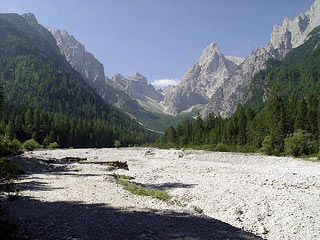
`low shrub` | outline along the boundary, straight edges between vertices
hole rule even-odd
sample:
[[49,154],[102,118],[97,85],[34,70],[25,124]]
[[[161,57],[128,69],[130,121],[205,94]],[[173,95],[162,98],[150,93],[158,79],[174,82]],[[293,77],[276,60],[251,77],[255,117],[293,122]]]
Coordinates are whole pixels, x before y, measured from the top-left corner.
[[285,150],[286,154],[296,156],[308,155],[316,152],[317,145],[316,141],[313,140],[312,134],[311,134],[304,130],[298,130],[292,134],[289,135],[285,140]]
[[18,140],[17,139],[11,140],[5,135],[0,135],[0,157],[10,156],[17,155],[19,152],[21,148],[21,142]]
[[119,140],[115,140],[114,145],[117,149],[118,148],[121,146],[121,142]]
[[28,139],[30,140],[26,140],[23,144],[23,146],[22,144],[23,148],[31,151],[35,149],[40,147],[40,144],[36,141],[33,139]]
[[57,142],[52,142],[54,143],[50,143],[48,146],[48,148],[53,148],[51,149],[55,148],[58,148],[59,146]]
[[274,151],[272,141],[271,136],[266,136],[263,142],[262,141],[262,146],[261,151],[266,154],[268,155],[272,155]]
[[219,142],[216,146],[214,150],[218,152],[230,152],[230,150],[229,146],[223,143]]

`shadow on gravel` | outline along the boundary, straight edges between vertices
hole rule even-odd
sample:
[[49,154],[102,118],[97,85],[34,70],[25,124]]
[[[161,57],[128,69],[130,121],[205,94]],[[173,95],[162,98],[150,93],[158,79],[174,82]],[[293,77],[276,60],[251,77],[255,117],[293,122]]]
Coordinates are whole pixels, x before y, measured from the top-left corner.
[[8,210],[11,214],[13,218],[18,219],[17,223],[22,231],[21,234],[32,239],[128,239],[215,239],[223,240],[224,239],[262,239],[252,234],[246,232],[218,220],[198,215],[198,216],[185,213],[171,212],[161,212],[152,210],[144,212],[129,210],[112,208],[102,204],[84,204],[77,202],[43,202],[28,198],[22,197],[14,202],[8,204]]
[[[27,171],[27,176],[30,176],[32,174],[43,173],[41,174],[63,175],[76,176],[90,177],[99,176],[96,174],[85,174],[77,173],[81,170],[76,169],[72,169],[68,168],[69,165],[73,163],[74,162],[67,162],[58,160],[35,158],[29,158],[21,156],[16,156],[11,158],[11,162],[15,165],[24,169]],[[53,161],[56,164],[52,164]],[[34,175],[32,178],[35,179]]]
[[[263,239],[251,233],[247,232],[223,222],[215,219],[200,215],[194,215],[187,213],[180,213],[172,211],[160,211],[148,209],[138,211],[134,209],[118,209],[102,204],[86,204],[79,202],[43,202],[32,198],[24,197],[20,197],[15,202],[10,202],[2,198],[0,202],[16,222],[19,227],[22,239],[89,239],[97,240],[112,239],[126,239],[130,240],[135,239],[200,239],[221,240],[228,239],[230,240]],[[59,166],[59,168],[44,166],[35,159],[33,159],[30,167],[34,166],[43,173],[50,174],[72,174],[73,170]],[[46,184],[31,181],[25,184],[23,183],[18,186],[22,189],[30,189],[40,191],[48,191]],[[193,187],[188,185],[172,183],[167,183],[156,187],[170,188],[179,187]]]
[[23,182],[18,184],[19,189],[22,190],[23,188],[23,190],[40,191],[51,191],[55,189],[63,189],[61,188],[55,188],[49,187],[51,188],[46,187],[47,183],[34,181],[31,181],[27,182]]

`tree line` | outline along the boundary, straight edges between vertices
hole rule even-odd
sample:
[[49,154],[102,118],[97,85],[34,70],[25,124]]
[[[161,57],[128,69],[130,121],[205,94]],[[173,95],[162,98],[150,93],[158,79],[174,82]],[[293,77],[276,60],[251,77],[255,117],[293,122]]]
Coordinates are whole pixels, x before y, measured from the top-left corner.
[[81,148],[86,147],[113,147],[116,140],[120,141],[122,146],[139,145],[147,142],[151,142],[156,139],[156,135],[148,131],[144,131],[134,123],[131,125],[126,124],[124,125],[108,122],[104,120],[96,118],[87,120],[82,118],[70,117],[60,113],[51,113],[37,109],[34,110],[30,109],[20,110],[22,109],[4,109],[0,123],[0,134],[5,135],[11,140],[16,139],[23,142],[29,139],[33,139],[44,146],[48,146],[50,143],[57,142],[59,146],[64,148],[71,147]]
[[281,96],[279,86],[275,85],[271,91],[269,98],[265,107],[259,112],[254,111],[249,107],[245,108],[239,104],[235,113],[230,118],[224,119],[219,116],[215,116],[211,114],[204,120],[199,116],[194,120],[186,118],[176,127],[170,126],[165,132],[157,144],[164,147],[197,147],[220,151],[233,151],[254,152],[259,150],[269,154],[279,155],[286,154],[297,156],[315,154],[319,152],[320,118],[320,92],[316,93],[310,92],[300,99],[293,94],[287,98]]

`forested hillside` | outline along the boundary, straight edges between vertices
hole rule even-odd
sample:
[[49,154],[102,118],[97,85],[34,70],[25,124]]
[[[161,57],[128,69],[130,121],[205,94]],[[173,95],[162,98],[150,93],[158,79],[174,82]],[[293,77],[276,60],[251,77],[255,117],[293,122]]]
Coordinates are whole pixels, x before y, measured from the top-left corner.
[[320,49],[319,45],[320,41],[320,27],[316,27],[310,34],[310,39],[304,44],[288,53],[282,62],[270,59],[267,63],[268,65],[267,69],[260,71],[253,79],[250,87],[248,103],[246,105],[251,107],[256,110],[260,110],[266,103],[267,98],[273,85],[279,85],[278,89],[281,96],[288,97],[292,95],[300,98],[306,95],[310,91],[316,94],[318,80],[320,75]]
[[[104,147],[112,146],[114,141],[121,138],[124,145],[135,144],[153,140],[155,136],[141,127],[128,117],[106,103],[88,86],[77,72],[73,70],[61,55],[55,41],[49,32],[40,25],[29,25],[29,16],[20,16],[16,14],[0,14],[0,79],[5,103],[3,117],[0,131],[9,134],[12,138],[17,137],[20,141],[33,137],[41,143],[45,140],[56,141],[62,146],[74,146],[83,147],[87,146]],[[74,140],[81,135],[81,139]],[[44,125],[45,129],[40,127]]]
[[253,152],[259,149],[268,154],[310,155],[318,153],[319,149],[320,95],[319,89],[320,69],[320,49],[318,45],[320,41],[320,28],[316,28],[311,34],[310,39],[303,45],[288,54],[283,62],[269,61],[267,69],[260,72],[255,76],[251,88],[251,99],[246,107],[238,106],[236,111],[230,118],[224,119],[220,117],[216,117],[212,114],[204,121],[199,117],[193,122],[186,118],[177,128],[169,127],[159,145],[180,146],[196,146],[221,151],[238,151]]

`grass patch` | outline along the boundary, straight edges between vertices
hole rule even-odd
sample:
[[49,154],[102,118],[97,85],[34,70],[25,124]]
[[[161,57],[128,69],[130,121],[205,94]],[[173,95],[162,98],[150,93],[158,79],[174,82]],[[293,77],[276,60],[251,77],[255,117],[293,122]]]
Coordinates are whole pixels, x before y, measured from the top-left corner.
[[200,214],[201,214],[205,211],[203,209],[198,206],[193,206],[194,211],[195,211]]
[[174,205],[182,207],[184,205],[177,199],[171,199],[173,200],[169,200],[168,202],[170,205]]
[[163,190],[154,189],[149,187],[144,187],[135,183],[129,182],[128,180],[120,178],[116,178],[116,183],[122,185],[124,189],[128,191],[133,194],[143,196],[150,196],[157,199],[165,201],[169,201],[171,198],[171,197],[168,192],[167,189]]
[[116,179],[131,180],[136,178],[130,176],[118,174],[114,174],[115,179]]

